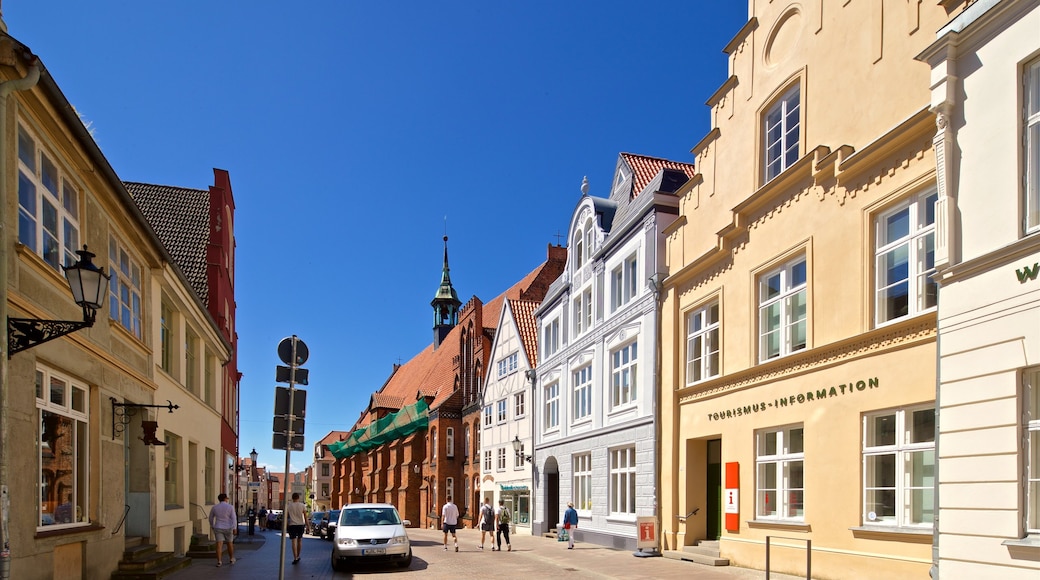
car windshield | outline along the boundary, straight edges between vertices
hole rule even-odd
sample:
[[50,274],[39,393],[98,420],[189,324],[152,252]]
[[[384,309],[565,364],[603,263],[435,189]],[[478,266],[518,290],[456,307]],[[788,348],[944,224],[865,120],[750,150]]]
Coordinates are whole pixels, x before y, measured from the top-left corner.
[[396,510],[392,507],[369,507],[365,508],[358,508],[344,509],[341,514],[339,525],[344,527],[357,526],[392,525],[400,524],[401,522]]
[[338,521],[340,514],[340,510],[333,510],[329,512],[329,517],[326,519],[329,521]]

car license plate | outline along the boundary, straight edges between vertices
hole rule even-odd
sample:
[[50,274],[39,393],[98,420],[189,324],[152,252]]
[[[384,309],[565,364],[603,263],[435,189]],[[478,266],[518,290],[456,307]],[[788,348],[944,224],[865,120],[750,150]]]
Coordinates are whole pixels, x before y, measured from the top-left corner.
[[362,550],[362,555],[381,555],[385,554],[385,548],[371,548]]

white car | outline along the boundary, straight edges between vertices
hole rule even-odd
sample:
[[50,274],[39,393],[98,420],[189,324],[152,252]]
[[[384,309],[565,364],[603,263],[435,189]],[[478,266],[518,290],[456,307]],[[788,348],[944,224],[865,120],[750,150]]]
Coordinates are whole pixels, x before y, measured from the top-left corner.
[[378,503],[361,503],[347,505],[340,510],[339,521],[334,533],[331,563],[334,570],[338,571],[343,570],[347,561],[362,562],[392,562],[403,568],[409,567],[412,560],[412,553],[406,527],[411,525],[408,520],[402,520],[397,510],[392,504]]

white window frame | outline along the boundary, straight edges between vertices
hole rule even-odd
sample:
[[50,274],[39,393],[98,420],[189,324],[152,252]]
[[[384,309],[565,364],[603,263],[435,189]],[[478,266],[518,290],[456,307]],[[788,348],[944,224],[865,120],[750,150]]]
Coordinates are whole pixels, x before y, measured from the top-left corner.
[[756,431],[755,509],[756,519],[771,520],[804,521],[805,479],[804,426],[799,424],[784,427],[765,429]]
[[933,189],[915,195],[875,217],[875,324],[879,326],[936,309],[938,285],[931,278],[935,271],[934,257],[935,247],[935,202],[937,198],[937,191]]
[[497,450],[497,471],[505,471],[506,467],[506,449],[503,447],[499,447]]
[[587,364],[572,372],[573,397],[572,408],[572,420],[576,422],[590,420],[592,413],[592,364]]
[[593,475],[592,456],[591,451],[574,455],[572,460],[573,466],[573,486],[574,504],[577,511],[586,515],[591,515],[592,503],[592,489]]
[[142,270],[138,263],[132,256],[114,236],[109,237],[109,254],[110,266],[108,272],[111,276],[109,280],[109,316],[137,338],[142,339]]
[[75,251],[80,249],[80,210],[82,203],[79,191],[59,164],[56,157],[47,152],[31,130],[18,123],[18,241],[30,249],[54,269],[61,273],[61,266],[70,266],[79,261]]
[[634,517],[636,509],[636,459],[635,446],[626,446],[609,450],[609,459],[610,463],[608,491],[609,499],[609,515],[613,517]]
[[721,367],[720,362],[721,353],[720,344],[720,318],[721,308],[718,300],[714,300],[709,303],[687,314],[686,360],[686,384],[691,385],[701,381],[719,376]]
[[543,390],[545,404],[544,421],[543,431],[547,431],[556,430],[559,426],[559,404],[560,386],[558,380],[545,386]]
[[574,331],[573,336],[577,337],[591,329],[593,324],[593,312],[592,289],[589,287],[580,292],[573,302],[573,309]]
[[519,449],[514,452],[514,464],[513,466],[514,470],[522,469],[525,462],[526,448],[525,444],[521,442]]
[[484,453],[483,470],[490,473],[492,464],[492,454],[491,450],[485,450]]
[[633,405],[637,402],[638,374],[638,341],[632,341],[610,351],[611,382],[610,387],[610,406],[612,410]]
[[493,424],[492,406],[489,404],[484,406],[483,413],[483,424],[484,428],[490,428]]
[[454,458],[455,454],[455,446],[454,427],[446,427],[446,458]]
[[[36,478],[37,529],[54,530],[89,525],[90,469],[89,445],[90,437],[89,406],[89,388],[68,376],[38,365],[35,372],[36,389],[37,455]],[[45,472],[65,471],[69,474],[63,477],[62,486],[66,486],[72,492],[65,497],[56,497],[60,487],[53,477],[45,477]],[[55,453],[51,447],[64,437],[65,431],[71,436],[69,444]],[[50,464],[56,464],[54,470],[47,470]],[[53,430],[55,436],[45,438]],[[67,428],[60,430],[63,423]]]
[[1025,230],[1027,234],[1040,231],[1040,59],[1036,59],[1025,67],[1023,78],[1024,85],[1023,154],[1025,158],[1023,165],[1025,171],[1024,180],[1024,190]]
[[1034,367],[1024,372],[1023,391],[1024,408],[1022,429],[1027,446],[1025,450],[1023,471],[1025,478],[1026,534],[1040,535],[1040,367]]
[[800,141],[800,86],[796,84],[785,92],[767,111],[763,118],[763,183],[767,183],[779,175],[799,159]]
[[526,412],[526,393],[521,391],[514,394],[514,418],[521,418],[525,416]]
[[497,422],[501,424],[506,422],[508,413],[507,412],[508,405],[507,404],[507,399],[501,399],[496,402],[497,412],[496,416],[497,418]]
[[559,350],[560,346],[559,337],[560,339],[560,318],[556,317],[545,325],[543,333],[544,353],[546,358],[554,354]]
[[[864,525],[931,529],[934,518],[934,485],[937,474],[934,433],[934,403],[863,414],[862,426],[863,456],[863,497],[862,516]],[[923,429],[916,434],[923,440],[914,440],[912,417],[915,413],[932,416],[931,429]],[[877,419],[886,418],[894,431],[891,442],[877,442],[874,438],[879,432]],[[879,462],[885,457],[891,457],[891,476],[889,481],[881,482],[877,480]],[[877,507],[879,494],[890,494],[893,513],[877,515]],[[914,476],[915,457],[924,458],[920,466],[920,475]],[[920,512],[919,521],[913,521],[915,505]],[[920,478],[914,486],[915,476]]]
[[[758,327],[759,363],[785,356],[806,348],[808,341],[807,333],[808,307],[807,293],[808,289],[808,264],[805,255],[800,255],[781,266],[758,276]],[[768,344],[770,336],[774,334],[778,336],[775,354]]]
[[514,352],[497,362],[498,379],[504,377],[516,371],[518,367],[518,352]]
[[629,302],[637,296],[639,291],[638,260],[638,252],[634,252],[624,259],[622,263],[611,271],[611,311],[614,312]]

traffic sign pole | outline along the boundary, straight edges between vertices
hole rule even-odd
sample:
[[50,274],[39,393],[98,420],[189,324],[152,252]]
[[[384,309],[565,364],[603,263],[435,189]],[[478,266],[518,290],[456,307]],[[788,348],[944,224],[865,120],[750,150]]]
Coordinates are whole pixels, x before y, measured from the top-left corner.
[[290,457],[295,433],[294,429],[295,411],[295,382],[297,366],[307,361],[308,351],[305,343],[294,335],[289,339],[283,339],[278,347],[279,357],[290,366],[288,385],[288,408],[285,415],[287,422],[285,453],[285,468],[283,473],[282,532],[280,547],[279,580],[284,580],[285,550],[285,541],[287,533],[288,521],[287,504],[290,499],[289,494]]

